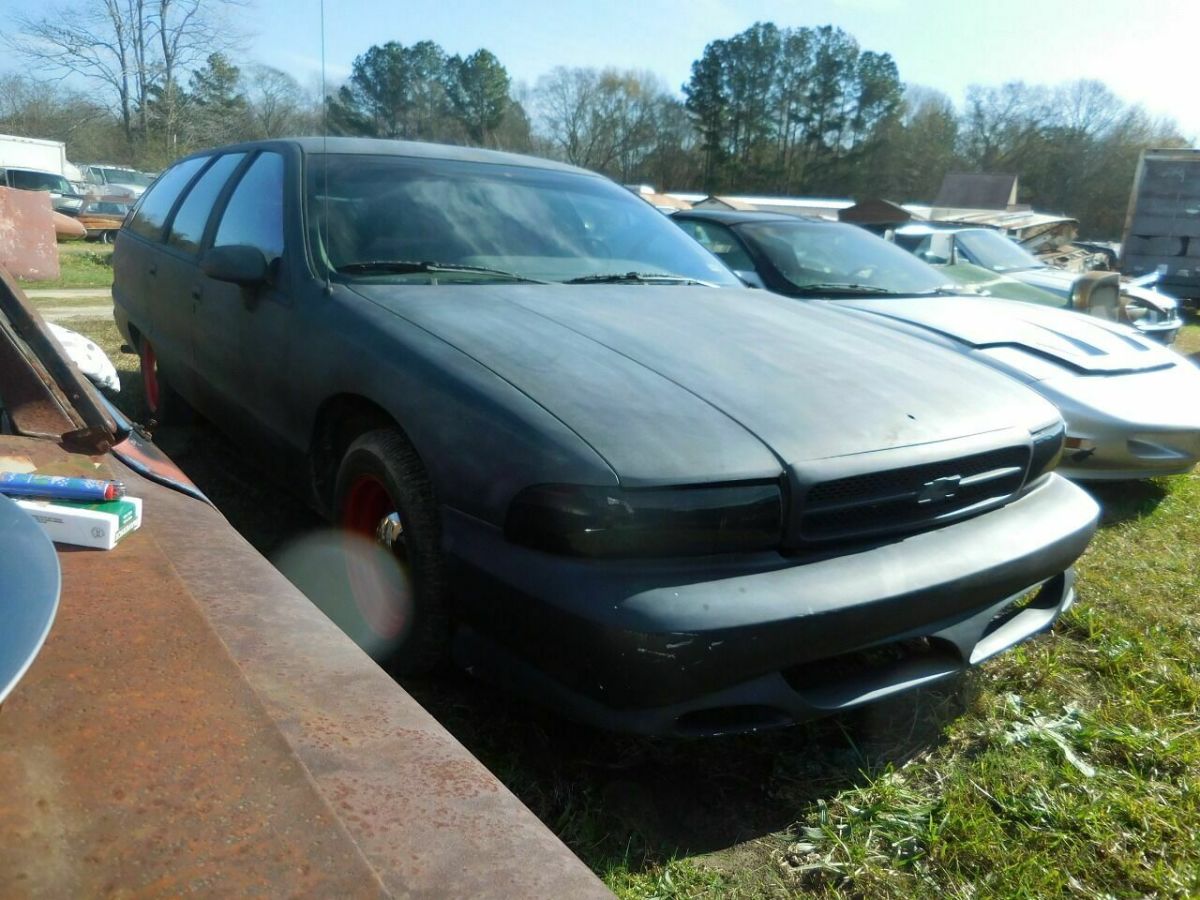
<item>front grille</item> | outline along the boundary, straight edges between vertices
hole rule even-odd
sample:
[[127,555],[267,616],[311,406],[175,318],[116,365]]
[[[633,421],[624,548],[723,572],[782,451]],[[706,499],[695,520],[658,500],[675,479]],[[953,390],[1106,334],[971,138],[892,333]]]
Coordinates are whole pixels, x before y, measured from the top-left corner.
[[1002,503],[1022,486],[1029,463],[1029,449],[1025,446],[1013,446],[949,460],[842,478],[812,485],[802,501],[798,538],[806,544],[917,530]]

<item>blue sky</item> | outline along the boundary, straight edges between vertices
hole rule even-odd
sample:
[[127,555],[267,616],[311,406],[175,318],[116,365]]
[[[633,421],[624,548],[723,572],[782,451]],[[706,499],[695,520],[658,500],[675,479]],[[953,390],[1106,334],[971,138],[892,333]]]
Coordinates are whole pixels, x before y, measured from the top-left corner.
[[[737,33],[759,19],[785,26],[834,24],[853,34],[865,49],[891,52],[905,81],[941,89],[958,104],[968,83],[997,84],[1014,78],[1047,85],[1082,77],[1103,79],[1121,98],[1142,103],[1155,114],[1172,116],[1193,140],[1200,140],[1200,81],[1195,63],[1200,35],[1200,0],[792,0],[477,0],[326,0],[327,72],[332,83],[347,76],[354,57],[375,42],[434,40],[450,52],[465,54],[485,46],[499,57],[515,80],[530,85],[556,65],[631,68],[656,72],[670,89],[678,91],[708,41]],[[245,57],[285,69],[307,85],[315,84],[320,68],[319,0],[249,0],[232,13],[248,33]],[[26,0],[0,0],[3,19],[28,8]],[[18,64],[0,59],[0,69],[16,69]]]
[[[556,65],[632,68],[657,72],[674,91],[688,78],[691,64],[709,40],[729,36],[762,19],[784,26],[836,24],[854,35],[865,49],[891,52],[905,81],[945,90],[957,104],[970,83],[994,84],[1014,79],[1051,84],[1082,77],[1103,79],[1121,98],[1142,103],[1154,113],[1172,116],[1189,135],[1200,138],[1200,82],[1195,63],[1200,35],[1200,0],[883,0],[613,0],[603,3],[580,0],[442,0],[326,0],[327,73],[332,81],[346,76],[354,57],[372,44],[392,39],[407,44],[431,38],[453,54],[486,47],[497,55],[515,79],[530,84]],[[319,4],[313,0],[257,0],[240,14],[255,32],[248,47],[252,55],[308,81],[320,68]]]

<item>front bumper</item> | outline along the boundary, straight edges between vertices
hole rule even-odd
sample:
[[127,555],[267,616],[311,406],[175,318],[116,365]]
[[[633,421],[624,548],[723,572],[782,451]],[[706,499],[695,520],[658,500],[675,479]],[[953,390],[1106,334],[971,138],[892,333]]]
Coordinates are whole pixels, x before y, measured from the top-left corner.
[[[596,561],[559,557],[511,546],[496,529],[449,510],[443,520],[462,622],[455,644],[455,658],[469,670],[588,723],[608,729],[653,734],[707,734],[784,725],[847,709],[953,675],[1048,627],[1074,598],[1070,568],[1095,530],[1098,508],[1084,492],[1055,475],[1008,506],[940,529],[834,555],[787,557],[775,553],[730,559],[708,558],[666,561]],[[1041,586],[1033,602],[1016,602]]]
[[1049,379],[1030,385],[1059,408],[1067,425],[1068,444],[1082,441],[1082,447],[1067,447],[1057,472],[1073,480],[1131,480],[1186,473],[1200,461],[1200,409],[1193,399],[1200,396],[1200,370],[1183,361],[1169,369],[1127,374]]

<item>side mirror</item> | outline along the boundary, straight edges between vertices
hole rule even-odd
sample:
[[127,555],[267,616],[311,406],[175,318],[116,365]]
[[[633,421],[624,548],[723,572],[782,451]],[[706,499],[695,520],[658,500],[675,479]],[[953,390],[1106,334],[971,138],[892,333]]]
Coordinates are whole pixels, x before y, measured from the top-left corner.
[[260,249],[247,245],[232,245],[213,248],[206,252],[201,261],[201,269],[205,275],[213,279],[237,284],[243,287],[258,287],[268,280],[268,262]]
[[752,270],[734,270],[734,274],[747,286],[751,288],[766,289],[765,285],[758,273]]

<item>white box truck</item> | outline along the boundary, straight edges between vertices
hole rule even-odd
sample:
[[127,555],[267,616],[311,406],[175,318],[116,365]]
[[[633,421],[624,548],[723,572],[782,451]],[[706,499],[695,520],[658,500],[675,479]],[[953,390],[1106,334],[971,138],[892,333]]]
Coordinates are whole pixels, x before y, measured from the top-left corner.
[[71,179],[64,142],[10,135],[0,135],[0,167],[27,169],[57,174]]

